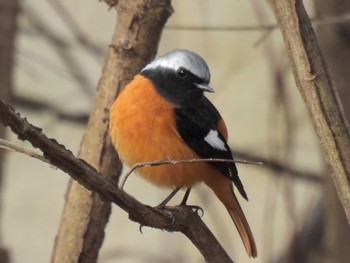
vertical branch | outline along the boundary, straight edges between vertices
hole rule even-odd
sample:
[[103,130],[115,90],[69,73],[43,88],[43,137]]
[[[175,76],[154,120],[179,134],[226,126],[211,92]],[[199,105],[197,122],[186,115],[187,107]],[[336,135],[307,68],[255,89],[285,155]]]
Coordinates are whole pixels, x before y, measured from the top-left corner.
[[[155,56],[162,29],[172,10],[169,1],[157,0],[153,1],[147,0],[139,0],[135,1],[119,0],[117,7],[117,24],[106,59],[101,78],[98,85],[97,92],[85,135],[78,156],[92,165],[103,174],[116,180],[121,170],[121,165],[111,145],[108,135],[108,115],[111,104],[122,87],[139,71],[141,67]],[[110,213],[110,203],[99,199],[98,195],[87,190],[76,182],[71,181],[68,188],[65,207],[63,213],[60,227],[52,257],[52,262],[96,262],[99,249],[102,244],[104,235],[104,229]]]
[[[0,0],[0,98],[2,99],[11,100],[13,68],[14,62],[15,41],[15,37],[17,30],[17,15],[19,10],[18,1],[14,0]],[[3,149],[0,149],[0,193],[2,193],[2,187],[3,169],[5,153]],[[7,250],[1,246],[1,239],[0,241],[0,262],[4,263],[9,262],[9,256]],[[0,125],[0,137],[4,138],[6,133],[4,125]],[[0,196],[0,203],[2,199],[2,194]],[[1,204],[0,206],[0,218],[1,216]],[[1,223],[1,217],[0,220]]]
[[[345,114],[348,120],[350,120],[350,96],[349,81],[350,63],[339,63],[339,61],[348,61],[350,58],[350,51],[349,47],[350,43],[350,30],[349,23],[339,23],[337,24],[331,24],[322,26],[317,28],[317,33],[319,40],[320,46],[326,58],[330,68],[344,108]],[[333,0],[331,1],[323,0],[314,1],[317,12],[317,18],[321,20],[325,20],[330,17],[337,17],[341,18],[350,13],[350,1],[346,0]]]
[[[350,61],[350,29],[349,24],[340,23],[327,25],[317,28],[317,34],[320,46],[327,60],[344,108],[345,114],[348,120],[350,120],[350,96],[349,81],[350,63],[340,63],[340,61]],[[347,227],[347,221],[342,207],[331,180],[326,180],[324,187],[324,203],[327,212],[323,215],[325,219],[324,239],[322,244],[329,253],[326,261],[331,262],[347,262],[350,257],[350,250],[346,248],[350,241],[350,228]],[[317,0],[313,2],[315,3],[318,19],[327,19],[327,17],[342,17],[350,12],[350,1],[346,0]]]
[[349,222],[350,224],[350,140],[349,127],[341,106],[335,86],[331,79],[328,68],[325,62],[318,46],[317,41],[308,16],[301,0],[287,0],[283,1],[275,0],[271,0],[272,6],[283,36],[287,51],[293,70],[295,81],[307,107],[315,130],[324,152],[326,161],[329,165],[336,188]]

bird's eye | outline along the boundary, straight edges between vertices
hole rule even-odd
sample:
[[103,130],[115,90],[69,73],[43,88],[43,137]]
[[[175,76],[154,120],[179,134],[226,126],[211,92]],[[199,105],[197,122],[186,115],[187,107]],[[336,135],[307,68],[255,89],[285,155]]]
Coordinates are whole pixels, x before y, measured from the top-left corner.
[[186,78],[187,76],[187,71],[183,68],[179,68],[177,71],[177,75],[181,78]]

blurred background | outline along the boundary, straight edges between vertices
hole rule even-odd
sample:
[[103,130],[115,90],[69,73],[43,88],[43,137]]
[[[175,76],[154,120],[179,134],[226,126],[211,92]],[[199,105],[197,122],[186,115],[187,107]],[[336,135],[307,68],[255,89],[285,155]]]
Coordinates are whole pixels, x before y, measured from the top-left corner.
[[[296,87],[284,48],[283,41],[268,1],[206,0],[173,0],[174,12],[164,29],[158,53],[162,54],[176,48],[185,48],[197,52],[207,61],[212,73],[211,85],[216,92],[208,96],[221,113],[229,129],[229,143],[238,158],[263,161],[265,166],[237,165],[250,201],[240,200],[256,239],[259,255],[257,259],[248,259],[236,230],[223,206],[204,185],[198,185],[190,196],[189,203],[202,206],[205,211],[203,219],[235,262],[253,262],[257,263],[280,262],[348,262],[350,252],[348,246],[350,239],[349,227],[336,194],[305,107]],[[98,0],[91,1],[46,0],[31,1],[0,0],[0,96],[6,98],[34,125],[41,127],[46,135],[55,139],[77,154],[106,54],[115,25],[117,12]],[[65,199],[68,176],[44,163],[19,153],[1,150],[0,219],[0,247],[3,254],[8,254],[11,262],[49,262]],[[117,262],[203,262],[203,258],[189,240],[180,234],[163,232],[155,229],[144,228],[142,235],[137,224],[128,220],[127,213],[115,205],[106,231],[106,237],[98,261],[102,263]],[[346,0],[304,0],[306,7],[338,87],[348,119],[350,115],[350,92],[348,87],[350,71],[350,3]],[[125,187],[126,191],[145,204],[156,205],[168,195],[169,190],[160,190],[134,175],[129,178]],[[9,130],[1,128],[1,137],[30,149],[30,144],[22,143]],[[177,204],[182,199],[180,194],[171,204]],[[11,62],[12,51],[14,55],[13,68]],[[15,42],[8,41],[14,35]]]

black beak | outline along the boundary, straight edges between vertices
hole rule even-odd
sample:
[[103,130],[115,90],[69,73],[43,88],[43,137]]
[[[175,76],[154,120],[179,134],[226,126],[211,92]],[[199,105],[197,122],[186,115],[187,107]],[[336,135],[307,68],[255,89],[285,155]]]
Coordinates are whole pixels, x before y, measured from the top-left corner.
[[214,93],[214,89],[209,86],[208,84],[195,84],[197,87],[205,92],[209,92]]

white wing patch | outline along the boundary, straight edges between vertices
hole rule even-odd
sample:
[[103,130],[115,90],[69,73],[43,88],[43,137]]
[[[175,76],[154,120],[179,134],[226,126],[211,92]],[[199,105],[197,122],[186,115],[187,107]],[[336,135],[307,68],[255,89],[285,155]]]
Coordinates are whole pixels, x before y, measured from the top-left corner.
[[216,130],[210,130],[206,137],[203,139],[214,148],[219,150],[226,151],[228,150],[225,147],[225,143],[220,139],[218,135],[218,131]]

